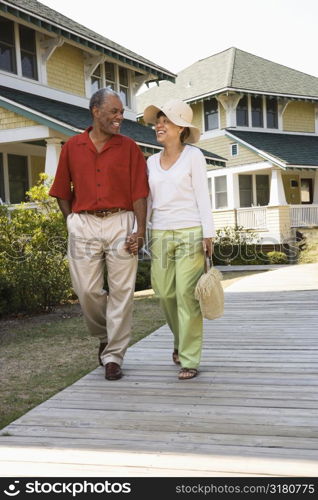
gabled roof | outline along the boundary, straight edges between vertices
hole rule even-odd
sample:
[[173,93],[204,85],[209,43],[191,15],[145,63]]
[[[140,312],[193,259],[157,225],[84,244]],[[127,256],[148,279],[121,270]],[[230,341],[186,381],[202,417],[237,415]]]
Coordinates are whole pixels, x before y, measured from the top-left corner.
[[318,166],[318,136],[312,136],[292,134],[257,132],[247,131],[238,131],[227,128],[226,133],[251,146],[261,153],[265,153],[274,157],[287,166]]
[[[14,112],[19,113],[42,124],[59,131],[68,136],[71,136],[84,130],[91,124],[91,117],[88,109],[25,92],[6,87],[0,86],[0,107],[4,107]],[[154,130],[135,121],[125,119],[122,124],[121,133],[135,140],[142,148],[146,152],[152,153],[163,148],[157,143]],[[208,164],[219,166],[225,166],[225,159],[208,151],[201,149],[206,159]]]
[[160,82],[159,87],[155,86],[137,97],[139,115],[148,104],[162,104],[170,98],[178,97],[189,102],[211,95],[215,95],[230,90],[251,93],[262,93],[279,96],[296,97],[318,100],[318,78],[284,66],[233,47],[221,52],[196,62],[179,73],[175,84],[168,82]]
[[0,12],[6,12],[22,19],[46,30],[56,35],[59,35],[78,43],[128,64],[132,64],[135,68],[146,71],[158,77],[158,79],[167,79],[174,82],[176,75],[139,55],[106,38],[39,2],[36,0],[0,0]]

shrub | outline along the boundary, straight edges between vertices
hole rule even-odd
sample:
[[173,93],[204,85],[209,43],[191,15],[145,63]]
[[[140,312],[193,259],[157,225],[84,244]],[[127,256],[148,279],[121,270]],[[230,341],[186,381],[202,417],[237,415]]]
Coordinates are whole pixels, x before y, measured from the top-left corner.
[[249,230],[248,232],[241,226],[234,227],[225,227],[216,231],[217,234],[215,239],[213,260],[216,265],[239,265],[266,264],[268,261],[266,254],[262,253],[258,248],[259,243],[255,234]]
[[151,264],[150,260],[143,260],[138,262],[138,267],[137,272],[135,289],[136,291],[150,289],[151,287],[151,279],[150,272]]
[[36,201],[36,208],[29,208],[28,204],[21,204],[13,210],[5,206],[0,206],[0,314],[5,314],[11,312],[36,312],[49,310],[62,301],[68,299],[72,294],[66,254],[67,235],[64,219],[57,206],[56,201],[50,198],[48,194],[49,186],[46,176],[42,174],[39,183],[27,193],[31,202]]
[[267,254],[269,261],[270,264],[287,264],[288,260],[287,256],[284,252],[276,251],[270,251],[272,252],[268,252]]

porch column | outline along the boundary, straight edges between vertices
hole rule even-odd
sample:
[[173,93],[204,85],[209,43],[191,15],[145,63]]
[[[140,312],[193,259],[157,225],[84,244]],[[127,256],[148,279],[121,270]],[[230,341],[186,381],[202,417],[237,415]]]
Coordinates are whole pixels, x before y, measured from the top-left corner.
[[314,182],[314,187],[313,200],[313,204],[318,204],[318,169],[315,173]]
[[55,175],[58,162],[61,150],[61,144],[62,140],[58,138],[47,138],[46,141],[46,150],[45,169],[45,173],[49,175],[49,176],[53,176]]
[[272,169],[271,175],[270,198],[269,202],[269,206],[278,206],[287,205],[284,188],[282,178],[281,170],[279,169]]

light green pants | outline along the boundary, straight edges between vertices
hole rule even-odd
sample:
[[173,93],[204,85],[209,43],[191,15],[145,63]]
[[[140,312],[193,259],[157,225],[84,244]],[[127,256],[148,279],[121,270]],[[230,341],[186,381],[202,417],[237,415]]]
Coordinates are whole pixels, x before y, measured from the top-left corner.
[[160,302],[168,324],[174,336],[174,348],[178,349],[181,366],[185,368],[198,368],[201,357],[203,329],[203,321],[199,303],[194,297],[194,290],[197,282],[204,271],[204,256],[202,244],[202,228],[200,226],[175,230],[152,230],[151,247],[152,259],[151,270],[152,286],[154,290],[160,297]]

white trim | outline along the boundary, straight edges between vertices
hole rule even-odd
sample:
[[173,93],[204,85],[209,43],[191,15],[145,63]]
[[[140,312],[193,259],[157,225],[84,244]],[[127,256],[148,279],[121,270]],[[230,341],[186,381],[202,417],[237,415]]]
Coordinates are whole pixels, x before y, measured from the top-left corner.
[[245,131],[252,132],[257,132],[266,133],[279,134],[292,135],[305,136],[314,137],[318,136],[318,130],[317,133],[311,132],[303,132],[289,131],[285,131],[281,129],[266,129],[254,127],[247,127],[239,126],[237,127],[227,127],[226,131],[240,131],[247,132]]
[[[177,76],[176,75],[167,71],[165,69],[155,65],[149,61],[145,61],[141,59],[138,59],[125,52],[120,51],[112,47],[97,41],[94,39],[87,37],[81,33],[74,31],[69,28],[55,22],[50,19],[45,18],[31,11],[23,9],[22,7],[15,5],[18,10],[50,24],[70,33],[75,35],[84,40],[86,40],[100,47],[109,49],[111,51],[119,55],[121,55],[132,61],[137,62],[164,74],[173,77]],[[4,1],[6,0],[0,0],[6,5],[12,7],[12,5]],[[98,33],[96,31],[96,35],[103,36]],[[82,47],[84,45],[78,44]]]
[[226,169],[211,170],[210,169],[209,174],[214,177],[215,176],[224,175],[225,171],[229,173],[237,174],[242,173],[247,173],[255,171],[255,172],[263,170],[269,170],[273,168],[273,165],[267,162],[260,162],[258,163],[252,163],[250,164],[231,167],[226,167]]
[[318,96],[313,96],[305,95],[307,96],[302,96],[295,94],[287,94],[274,92],[262,91],[257,91],[240,88],[230,87],[223,87],[221,88],[204,94],[200,94],[194,97],[187,99],[183,99],[185,102],[190,103],[194,101],[202,100],[207,97],[214,96],[226,92],[237,92],[246,94],[251,95],[253,94],[258,95],[265,95],[277,97],[282,97],[293,98],[303,100],[307,100],[318,101]]
[[0,70],[1,81],[1,85],[12,89],[19,90],[24,92],[59,101],[74,105],[88,109],[89,99],[85,96],[79,96],[55,89],[51,88],[40,83],[34,80],[23,79],[17,75],[9,73],[4,72]]
[[39,125],[36,126],[20,127],[12,129],[0,130],[0,143],[8,143],[24,141],[29,140],[38,140],[44,138],[49,137],[50,133],[49,132],[49,127]]
[[[224,136],[225,134],[225,129],[215,129],[213,130],[207,131],[202,133],[200,137],[200,141],[205,140],[211,139],[217,137]],[[204,121],[203,117],[202,120],[204,123]],[[203,116],[203,114],[202,113],[202,118]],[[204,126],[204,124],[203,122],[203,126]]]
[[10,143],[6,144],[1,144],[0,147],[0,152],[8,154],[19,154],[23,156],[29,155],[40,156],[45,157],[46,152],[46,148],[45,146],[41,146],[29,144],[21,143],[11,144],[13,143]]

